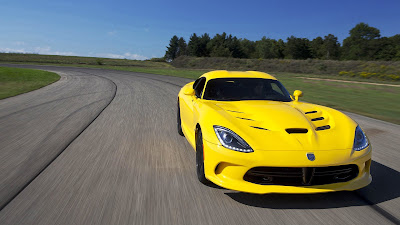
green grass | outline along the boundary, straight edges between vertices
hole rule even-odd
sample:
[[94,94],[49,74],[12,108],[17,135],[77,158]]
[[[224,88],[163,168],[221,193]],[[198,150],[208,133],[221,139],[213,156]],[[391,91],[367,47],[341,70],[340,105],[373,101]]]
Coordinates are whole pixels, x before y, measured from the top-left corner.
[[0,67],[0,99],[2,99],[35,90],[42,87],[52,83],[60,79],[60,76],[54,73],[43,71],[30,69],[10,68],[4,67]]
[[[400,124],[400,87],[395,87],[377,86],[365,84],[358,84],[335,82],[302,79],[298,77],[310,77],[367,82],[395,84],[399,84],[399,82],[373,80],[340,76],[336,75],[320,74],[280,72],[270,73],[275,75],[287,88],[292,94],[295,89],[303,90],[304,96],[301,100],[355,113],[395,123]],[[135,72],[165,75],[195,79],[204,73],[212,69],[199,69],[175,68],[166,63],[146,61],[122,60],[123,61],[134,61],[128,62],[124,65],[118,60],[109,59],[103,61],[103,65],[96,64],[96,58],[84,57],[63,58],[66,56],[61,56],[61,62],[42,62],[45,60],[52,61],[51,57],[43,57],[41,62],[32,62],[39,61],[40,55],[33,55],[29,56],[24,54],[29,60],[20,62],[26,64],[40,64],[95,68],[110,69]],[[245,70],[251,70],[255,68],[248,68]],[[80,60],[84,62],[75,63]],[[23,57],[17,55],[13,57]]]

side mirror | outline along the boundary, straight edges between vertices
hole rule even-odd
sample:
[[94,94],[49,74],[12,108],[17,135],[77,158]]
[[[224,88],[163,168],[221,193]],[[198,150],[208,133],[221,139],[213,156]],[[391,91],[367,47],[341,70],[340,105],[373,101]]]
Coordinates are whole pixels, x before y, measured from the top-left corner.
[[298,102],[300,96],[301,98],[303,95],[302,91],[298,90],[295,90],[293,94],[294,98],[295,98],[294,101],[297,102]]
[[194,95],[195,94],[195,90],[191,87],[188,87],[188,89],[187,87],[185,91],[184,89],[184,94],[187,95]]

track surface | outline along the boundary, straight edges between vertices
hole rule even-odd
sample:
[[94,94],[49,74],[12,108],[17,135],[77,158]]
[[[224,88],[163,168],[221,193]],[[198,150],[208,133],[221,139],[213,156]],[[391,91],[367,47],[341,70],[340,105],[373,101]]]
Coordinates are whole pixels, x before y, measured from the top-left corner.
[[374,181],[370,186],[358,191],[308,195],[284,195],[280,194],[254,195],[201,185],[196,179],[195,168],[195,153],[183,137],[176,133],[176,99],[179,88],[191,80],[181,78],[128,72],[94,69],[42,66],[24,66],[17,67],[37,68],[56,72],[62,76],[60,81],[38,90],[0,101],[0,224],[295,224],[386,224],[399,223],[400,213],[400,126],[349,113],[366,131],[373,145],[373,157],[372,172]]

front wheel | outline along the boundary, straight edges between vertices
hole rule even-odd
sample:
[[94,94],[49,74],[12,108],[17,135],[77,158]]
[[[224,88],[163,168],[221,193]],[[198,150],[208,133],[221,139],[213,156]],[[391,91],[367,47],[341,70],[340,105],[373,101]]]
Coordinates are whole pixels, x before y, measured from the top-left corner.
[[210,183],[205,176],[204,167],[204,154],[203,141],[202,134],[201,130],[198,130],[196,137],[196,166],[197,176],[199,181],[204,184],[208,184]]

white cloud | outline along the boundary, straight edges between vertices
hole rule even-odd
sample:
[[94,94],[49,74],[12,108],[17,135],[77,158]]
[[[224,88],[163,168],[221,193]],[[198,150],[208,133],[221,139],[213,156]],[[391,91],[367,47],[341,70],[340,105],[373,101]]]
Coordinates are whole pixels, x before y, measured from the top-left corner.
[[103,53],[91,54],[91,55],[96,57],[113,58],[126,59],[143,60],[148,59],[149,58],[141,55],[129,53],[121,54],[107,53]]
[[36,54],[53,55],[63,55],[70,56],[77,55],[76,53],[72,52],[53,51],[52,51],[51,47],[35,47],[33,48],[28,49],[22,48],[23,49],[4,48],[0,48],[0,52],[11,53],[31,53]]
[[47,47],[49,46],[45,47],[35,47],[34,49],[34,53],[50,55],[61,55],[72,56],[77,55],[76,53],[72,52],[53,51],[52,52],[51,47]]
[[24,49],[18,49],[4,48],[0,48],[0,52],[9,53],[26,53],[28,52]]
[[43,47],[36,47],[28,49],[22,48],[1,48],[0,46],[0,52],[9,53],[31,53],[36,54],[51,55],[55,55],[76,56],[86,56],[99,57],[110,58],[127,59],[140,60],[144,60],[148,59],[148,57],[137,54],[130,53],[128,52],[123,54],[107,53],[96,53],[82,54],[78,54],[73,52],[53,51],[50,46],[47,46]]

